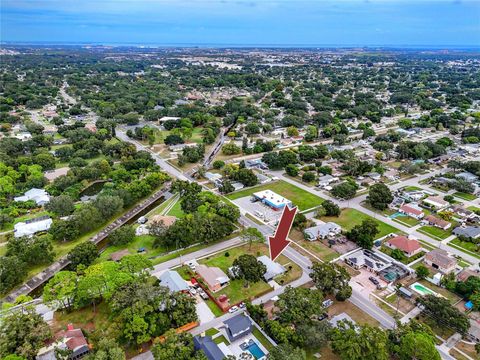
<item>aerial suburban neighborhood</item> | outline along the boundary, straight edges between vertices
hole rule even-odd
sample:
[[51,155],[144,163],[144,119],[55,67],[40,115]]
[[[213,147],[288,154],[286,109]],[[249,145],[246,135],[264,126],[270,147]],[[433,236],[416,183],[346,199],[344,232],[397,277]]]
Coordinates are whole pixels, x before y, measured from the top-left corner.
[[[0,57],[0,358],[10,360],[126,360],[265,360],[399,360],[480,359],[480,52],[467,50],[344,47],[338,48],[146,47],[94,45],[3,45]],[[274,256],[272,248],[284,241],[280,253]],[[287,212],[295,214],[285,229]]]

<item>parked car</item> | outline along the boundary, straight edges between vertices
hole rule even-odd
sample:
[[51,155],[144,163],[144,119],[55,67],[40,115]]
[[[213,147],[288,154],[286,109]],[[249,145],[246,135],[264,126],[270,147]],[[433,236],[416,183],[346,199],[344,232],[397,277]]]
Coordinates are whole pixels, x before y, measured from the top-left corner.
[[186,265],[193,271],[195,271],[196,267],[195,263],[191,262],[186,263]]
[[333,306],[333,301],[330,299],[326,299],[328,300],[323,301],[322,306],[323,308],[327,308],[331,306],[332,304]]
[[233,306],[227,311],[230,313],[234,313],[239,310],[239,307],[237,306]]
[[246,304],[243,302],[239,304],[239,308],[241,309],[245,309],[246,308]]
[[378,286],[379,285],[379,281],[374,277],[373,276],[369,277],[369,279],[373,284]]
[[142,216],[138,218],[137,222],[140,224],[144,224],[149,220],[144,216]]
[[191,287],[189,289],[190,294],[195,295],[197,294],[197,290],[195,288]]

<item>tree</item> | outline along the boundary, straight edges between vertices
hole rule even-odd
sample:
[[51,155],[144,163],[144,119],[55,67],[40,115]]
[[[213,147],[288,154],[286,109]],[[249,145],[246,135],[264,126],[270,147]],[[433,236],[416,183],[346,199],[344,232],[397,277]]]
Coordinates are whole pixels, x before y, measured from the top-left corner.
[[302,344],[302,348],[306,348],[311,350],[315,350],[323,347],[328,342],[331,330],[331,324],[327,321],[311,321],[311,322],[300,324],[296,330],[301,339]]
[[400,344],[398,348],[397,354],[401,360],[408,360],[412,359],[421,360],[439,360],[441,359],[440,355],[434,346],[436,345],[434,337],[426,333],[420,332],[409,332],[401,338]]
[[223,145],[222,149],[222,153],[227,156],[232,155],[240,154],[241,152],[241,148],[237,146],[234,142],[231,142],[224,145]]
[[393,200],[393,196],[389,188],[385,184],[381,183],[378,183],[371,186],[369,190],[369,194],[367,200],[371,206],[377,209],[382,210],[386,209]]
[[399,261],[405,260],[406,256],[402,250],[398,249],[394,249],[393,251],[392,249],[390,256],[395,259]]
[[351,296],[351,289],[349,285],[350,275],[345,268],[335,264],[314,262],[311,268],[312,270],[310,276],[314,282],[316,287],[324,294],[336,294],[340,293],[342,300],[344,300],[349,297],[348,292]]
[[422,265],[419,265],[416,269],[416,275],[419,279],[423,279],[427,278],[430,274],[429,270],[426,266]]
[[98,250],[96,245],[89,241],[85,242],[78,245],[73,249],[72,249],[68,255],[68,260],[70,261],[70,265],[74,270],[80,265],[88,266],[93,263],[95,259],[99,256]]
[[308,220],[305,215],[301,213],[297,213],[295,216],[292,226],[299,229],[299,230],[303,230],[307,227],[308,223]]
[[20,311],[13,312],[5,316],[0,323],[0,356],[5,357],[10,354],[15,354],[23,357],[27,359],[35,359],[39,349],[44,346],[44,342],[51,337],[51,333],[49,327],[39,314],[36,313],[34,309],[28,307]]
[[229,180],[223,180],[221,184],[218,189],[219,189],[220,193],[225,194],[231,193],[231,192],[235,191],[235,188]]
[[27,273],[27,267],[23,261],[17,256],[0,256],[0,293],[4,293],[22,281],[25,277]]
[[248,187],[256,185],[258,183],[258,179],[254,172],[252,170],[244,168],[241,168],[234,174],[233,178],[236,180],[241,182],[244,186]]
[[264,241],[265,239],[263,235],[257,228],[250,227],[242,230],[240,234],[241,239],[245,242],[249,244],[249,250],[250,250],[253,243],[259,243]]
[[153,356],[155,360],[169,360],[173,359],[180,360],[196,360],[205,359],[203,354],[194,352],[193,338],[191,334],[187,332],[177,334],[175,330],[173,328],[164,334],[164,342],[158,342],[152,349]]
[[314,290],[306,288],[294,288],[288,285],[284,292],[280,295],[276,305],[278,307],[278,311],[276,314],[281,322],[291,324],[299,324],[307,322],[315,316],[320,316],[323,312],[322,301],[323,303],[323,296],[321,290]]
[[97,346],[93,350],[93,354],[89,354],[89,359],[94,360],[125,360],[126,358],[124,350],[112,339],[106,338],[102,338],[99,342]]
[[286,173],[290,176],[295,177],[298,175],[299,171],[299,170],[296,166],[292,164],[288,164],[285,168]]
[[361,224],[353,227],[346,235],[348,239],[355,242],[360,246],[366,249],[371,249],[373,245],[374,237],[379,233],[378,226],[375,220],[371,219],[364,219]]
[[339,216],[341,212],[340,207],[336,204],[329,200],[325,200],[322,204],[321,206],[325,209],[325,215],[328,216]]
[[62,308],[70,309],[74,304],[77,281],[77,277],[76,273],[69,271],[60,271],[53,276],[45,286],[43,290],[43,299],[45,303],[59,302],[62,306]]
[[120,211],[123,207],[123,200],[118,196],[104,195],[97,197],[93,204],[100,213],[103,219],[108,219]]
[[214,169],[220,169],[224,167],[225,166],[225,162],[220,160],[217,160],[213,162],[212,165]]
[[308,172],[304,172],[302,176],[302,181],[307,182],[312,182],[315,180],[315,176],[316,177],[314,172],[306,171]]
[[466,334],[470,326],[470,324],[467,316],[451,305],[448,299],[442,297],[438,297],[434,295],[427,295],[417,299],[417,303],[423,307],[422,312],[424,315],[429,317],[440,326],[445,327],[445,326],[453,329],[463,335]]
[[281,344],[272,348],[269,353],[268,358],[270,360],[306,360],[306,354],[304,350],[299,348],[296,348],[291,345],[287,344]]
[[116,246],[121,245],[125,245],[130,243],[134,240],[135,236],[135,229],[130,225],[124,225],[119,228],[114,230],[108,237],[108,239],[112,245]]
[[167,145],[170,145],[183,144],[184,142],[183,138],[179,135],[174,134],[170,134],[164,139],[164,143]]
[[237,278],[243,279],[248,283],[253,282],[257,282],[263,279],[263,275],[264,275],[267,269],[265,265],[261,262],[256,259],[254,255],[244,254],[235,259],[233,263],[234,271]]
[[66,195],[61,195],[56,197],[51,198],[49,202],[44,206],[47,210],[54,213],[59,216],[66,216],[71,214],[75,209],[73,200],[70,196]]
[[359,326],[351,324],[350,322],[340,322],[337,328],[333,329],[331,336],[331,345],[333,352],[339,355],[342,360],[389,360],[388,347],[388,341],[387,334],[381,328],[368,325],[363,325]]
[[349,199],[353,198],[356,194],[358,187],[355,183],[350,181],[347,181],[340,184],[334,186],[331,192],[335,197],[343,199]]

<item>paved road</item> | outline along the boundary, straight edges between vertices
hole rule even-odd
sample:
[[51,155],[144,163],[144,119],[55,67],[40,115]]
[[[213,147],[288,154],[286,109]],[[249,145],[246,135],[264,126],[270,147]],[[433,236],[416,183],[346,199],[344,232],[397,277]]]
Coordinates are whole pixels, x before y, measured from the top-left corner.
[[136,146],[137,150],[141,150],[149,152],[155,160],[156,162],[162,169],[173,177],[182,180],[186,180],[191,181],[192,179],[185,176],[181,171],[170,164],[164,159],[162,158],[148,147],[133,139],[129,138],[123,130],[117,128],[116,133],[116,137],[123,141],[131,143]]
[[[346,208],[347,207],[356,209],[374,218],[377,218],[386,223],[416,238],[429,243],[433,246],[442,248],[460,257],[473,264],[477,264],[479,261],[477,258],[440,241],[435,240],[424,234],[417,231],[413,228],[406,226],[394,221],[390,218],[379,214],[369,209],[365,208],[362,204],[366,199],[367,195],[361,195],[349,200],[339,200],[329,195],[324,192],[308,186],[283,175],[282,171],[272,171],[271,174],[285,181],[323,198],[328,199],[336,203],[342,208]],[[392,191],[407,186],[416,186],[431,191],[433,190],[419,184],[420,181],[443,172],[445,170],[434,170],[436,171],[421,175],[415,178],[408,179],[389,186]],[[478,206],[475,202],[470,202],[471,205]]]

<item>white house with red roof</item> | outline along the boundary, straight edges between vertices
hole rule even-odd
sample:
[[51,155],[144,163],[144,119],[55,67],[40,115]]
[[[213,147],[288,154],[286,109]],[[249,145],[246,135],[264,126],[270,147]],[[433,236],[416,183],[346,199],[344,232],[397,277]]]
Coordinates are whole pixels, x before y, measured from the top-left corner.
[[392,249],[399,249],[408,257],[414,256],[422,250],[422,248],[420,244],[417,240],[409,239],[407,237],[399,235],[401,236],[396,236],[389,239],[384,243],[385,246]]
[[399,210],[402,213],[410,217],[414,218],[418,220],[422,219],[425,215],[422,209],[415,204],[411,203],[407,204],[405,204],[400,207]]

